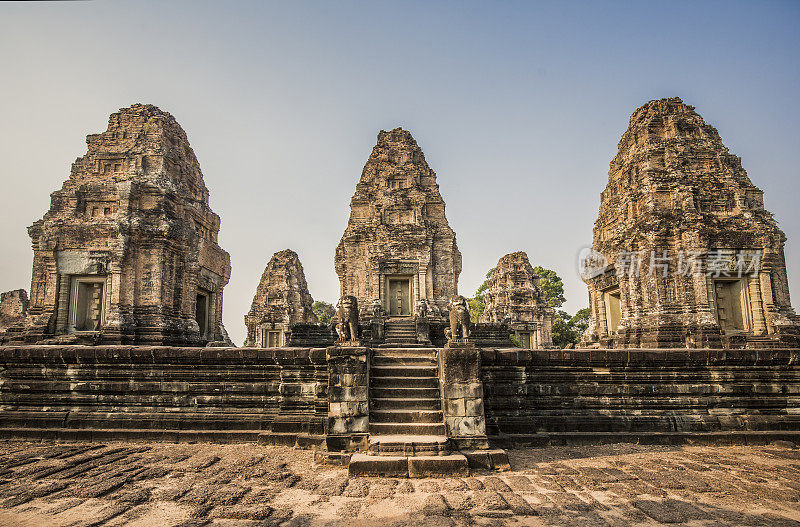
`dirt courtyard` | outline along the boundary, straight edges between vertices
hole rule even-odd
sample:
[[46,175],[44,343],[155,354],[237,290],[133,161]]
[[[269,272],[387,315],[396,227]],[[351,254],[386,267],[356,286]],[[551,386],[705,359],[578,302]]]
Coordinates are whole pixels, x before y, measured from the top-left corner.
[[516,449],[509,452],[513,470],[500,473],[478,473],[469,478],[431,479],[348,478],[345,468],[315,463],[313,451],[245,444],[230,445],[145,443],[43,443],[0,441],[0,526],[130,526],[153,527],[190,526],[331,526],[570,525],[613,526],[675,524],[714,526],[733,525],[800,525],[800,451],[785,443],[765,446],[647,446],[630,444]]

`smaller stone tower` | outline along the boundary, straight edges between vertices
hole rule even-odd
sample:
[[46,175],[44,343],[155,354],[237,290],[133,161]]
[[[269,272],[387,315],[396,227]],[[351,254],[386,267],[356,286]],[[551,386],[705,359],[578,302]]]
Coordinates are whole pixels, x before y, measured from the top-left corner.
[[257,347],[275,347],[287,345],[287,336],[293,324],[302,323],[317,323],[317,318],[312,309],[313,300],[309,292],[302,265],[297,254],[289,248],[274,254],[264,270],[249,312],[245,317],[245,323],[247,327],[247,345]]
[[4,333],[7,328],[24,320],[27,315],[29,304],[28,292],[23,289],[11,290],[3,293],[0,297],[0,336]]
[[485,323],[508,323],[510,328],[520,341],[523,347],[533,349],[552,347],[552,330],[554,310],[548,306],[538,277],[535,273],[526,252],[520,251],[503,256],[491,273],[490,284],[484,295],[485,308],[479,321]]

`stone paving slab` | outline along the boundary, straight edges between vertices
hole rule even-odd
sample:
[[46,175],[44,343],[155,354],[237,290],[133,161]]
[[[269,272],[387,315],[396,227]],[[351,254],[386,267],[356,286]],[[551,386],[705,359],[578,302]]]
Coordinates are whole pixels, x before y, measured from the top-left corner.
[[505,472],[473,472],[469,477],[423,478],[350,477],[345,467],[315,464],[313,451],[253,444],[78,443],[0,442],[0,527],[33,526],[245,527],[266,526],[487,526],[602,525],[777,526],[800,525],[800,451],[785,443],[762,446],[650,446],[626,444],[572,447],[524,448],[508,450],[512,469]]

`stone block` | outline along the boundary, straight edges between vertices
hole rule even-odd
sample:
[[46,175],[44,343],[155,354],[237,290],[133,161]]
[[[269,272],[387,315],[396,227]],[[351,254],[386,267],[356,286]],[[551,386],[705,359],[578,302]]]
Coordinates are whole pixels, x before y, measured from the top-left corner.
[[466,410],[466,402],[464,398],[446,398],[445,401],[445,414],[448,416],[458,416],[462,417],[467,415]]
[[470,469],[479,470],[492,470],[492,462],[488,450],[461,450],[461,453],[466,457]]
[[467,416],[480,417],[484,416],[484,404],[482,398],[473,398],[464,400],[465,406],[465,415]]
[[483,398],[483,384],[480,382],[469,382],[465,383],[452,383],[443,385],[444,396],[447,398]]
[[479,350],[471,344],[460,345],[450,342],[441,352],[442,376],[445,383],[468,382],[474,382],[480,379],[481,363],[481,356]]
[[453,417],[447,416],[445,419],[450,437],[451,436],[468,436],[485,435],[485,422],[483,417]]
[[469,477],[469,467],[467,459],[463,454],[452,454],[443,456],[414,456],[408,458],[408,475],[411,477]]
[[409,476],[409,459],[404,456],[376,456],[360,453],[352,454],[348,467],[348,473],[350,477],[368,476],[381,477],[405,477]]

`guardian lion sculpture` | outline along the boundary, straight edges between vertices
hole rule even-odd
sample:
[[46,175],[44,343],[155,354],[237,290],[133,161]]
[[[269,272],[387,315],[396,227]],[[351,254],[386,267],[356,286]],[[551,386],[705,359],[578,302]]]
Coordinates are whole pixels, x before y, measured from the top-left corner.
[[470,320],[469,307],[467,301],[463,296],[456,295],[451,297],[449,304],[449,321],[450,327],[448,328],[447,335],[448,340],[466,340],[470,334]]
[[337,323],[336,330],[341,341],[354,341],[359,339],[359,314],[357,300],[354,296],[346,295],[341,298],[338,306]]

